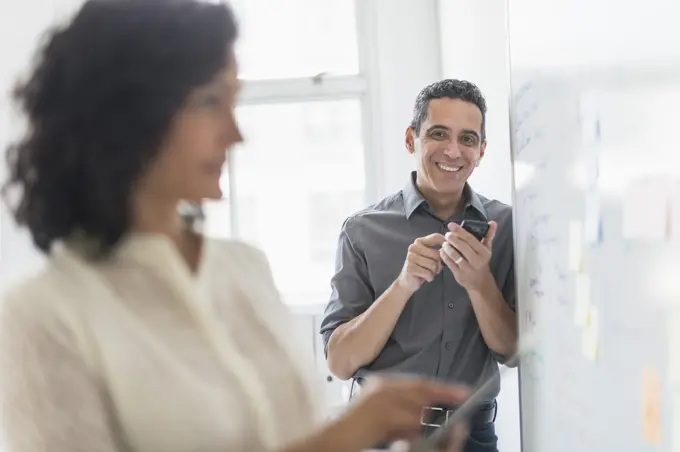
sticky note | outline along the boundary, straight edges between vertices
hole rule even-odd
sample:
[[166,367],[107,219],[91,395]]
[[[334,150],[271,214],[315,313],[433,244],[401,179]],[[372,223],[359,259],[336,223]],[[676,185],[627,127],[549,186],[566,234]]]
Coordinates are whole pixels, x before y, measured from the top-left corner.
[[582,338],[582,352],[585,357],[593,362],[597,360],[599,344],[599,314],[596,306],[591,305],[588,309],[588,314],[586,319],[586,323]]
[[655,444],[659,444],[662,438],[661,429],[661,383],[659,374],[657,370],[652,368],[648,368],[643,371],[642,382],[642,407],[643,431],[645,439],[649,442]]
[[585,239],[588,244],[595,244],[600,243],[602,239],[602,222],[599,195],[595,192],[587,195],[586,202],[585,231]]
[[580,272],[583,266],[584,240],[584,232],[583,223],[578,220],[571,220],[569,223],[569,268],[571,271]]
[[586,327],[588,320],[590,305],[590,279],[588,275],[584,274],[579,274],[576,279],[575,294],[575,318],[574,320],[577,327]]
[[622,232],[625,239],[636,239],[656,241],[661,241],[666,239],[668,235],[669,217],[669,183],[662,177],[637,179],[627,188],[623,198]]

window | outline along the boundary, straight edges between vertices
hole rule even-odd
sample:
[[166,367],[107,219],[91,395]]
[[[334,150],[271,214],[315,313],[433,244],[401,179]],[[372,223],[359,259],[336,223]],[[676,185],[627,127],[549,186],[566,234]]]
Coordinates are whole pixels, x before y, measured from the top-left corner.
[[241,75],[245,80],[266,79],[279,79],[312,76],[322,73],[341,75],[354,75],[359,73],[359,64],[356,27],[356,18],[353,0],[232,0],[231,4],[234,8],[240,24],[240,38],[236,51]]
[[245,141],[231,152],[228,170],[222,181],[224,200],[206,204],[206,231],[210,236],[235,237],[255,245],[267,254],[278,287],[286,303],[302,305],[326,302],[333,272],[338,234],[345,218],[365,206],[367,197],[366,156],[367,128],[363,126],[368,103],[365,80],[359,63],[357,23],[354,0],[288,0],[241,0],[232,2],[241,26],[241,39],[236,50],[244,89],[236,113]]

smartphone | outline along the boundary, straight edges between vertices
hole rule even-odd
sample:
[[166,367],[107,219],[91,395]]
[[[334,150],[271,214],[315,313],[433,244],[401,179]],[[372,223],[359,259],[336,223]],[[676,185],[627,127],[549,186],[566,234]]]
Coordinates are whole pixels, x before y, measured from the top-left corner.
[[488,222],[475,220],[462,220],[461,227],[467,231],[480,241],[485,237],[488,232],[489,228]]

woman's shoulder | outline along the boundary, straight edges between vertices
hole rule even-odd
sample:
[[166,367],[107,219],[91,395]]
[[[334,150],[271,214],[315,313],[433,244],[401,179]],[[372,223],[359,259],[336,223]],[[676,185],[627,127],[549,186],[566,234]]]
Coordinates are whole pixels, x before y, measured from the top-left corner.
[[47,334],[62,338],[65,331],[73,331],[75,317],[72,308],[77,302],[78,291],[67,291],[64,285],[60,269],[53,264],[49,262],[35,274],[16,283],[0,295],[0,328],[3,332],[3,338],[11,340],[32,340],[36,334],[43,335]]
[[225,268],[229,266],[242,271],[249,271],[255,269],[262,271],[269,271],[269,264],[266,256],[264,252],[255,246],[239,240],[231,239],[206,238],[208,245],[211,264],[218,267]]
[[70,329],[78,324],[93,295],[84,289],[88,283],[87,278],[91,278],[90,274],[81,270],[82,265],[74,255],[60,246],[44,262],[39,270],[33,274],[17,282],[7,290],[0,294],[0,323],[5,324],[9,322],[40,324],[59,325]]
[[244,241],[236,239],[231,239],[207,237],[205,239],[213,249],[217,250],[222,253],[232,254],[237,253],[253,256],[263,255],[263,252],[255,246]]
[[205,273],[210,284],[216,292],[224,294],[236,291],[247,296],[251,303],[260,306],[266,306],[274,312],[279,310],[273,308],[279,306],[283,308],[268,260],[264,252],[250,244],[237,240],[211,239],[209,243]]
[[48,262],[36,273],[15,282],[0,295],[0,300],[2,300],[2,312],[15,310],[19,308],[23,310],[36,309],[43,309],[43,305],[45,298],[52,298],[59,295],[59,284],[56,283],[55,273],[56,269],[53,264]]

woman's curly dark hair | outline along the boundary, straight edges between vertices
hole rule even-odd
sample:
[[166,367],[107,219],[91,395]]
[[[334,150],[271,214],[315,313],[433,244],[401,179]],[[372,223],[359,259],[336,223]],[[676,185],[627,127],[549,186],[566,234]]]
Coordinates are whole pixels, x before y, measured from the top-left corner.
[[3,188],[3,197],[20,225],[27,226],[37,247],[47,254],[55,241],[80,233],[94,240],[100,253],[106,254],[115,247],[130,227],[131,193],[136,183],[159,151],[168,133],[172,120],[184,104],[192,90],[207,83],[229,64],[229,53],[237,35],[235,19],[228,5],[202,2],[198,0],[88,0],[69,24],[51,31],[38,55],[34,73],[15,90],[15,99],[28,120],[28,130],[25,136],[6,150],[10,176]]

